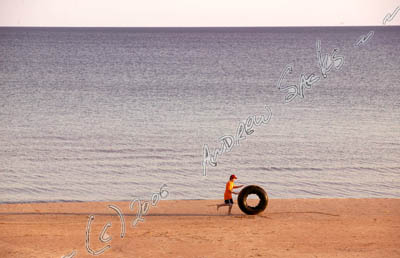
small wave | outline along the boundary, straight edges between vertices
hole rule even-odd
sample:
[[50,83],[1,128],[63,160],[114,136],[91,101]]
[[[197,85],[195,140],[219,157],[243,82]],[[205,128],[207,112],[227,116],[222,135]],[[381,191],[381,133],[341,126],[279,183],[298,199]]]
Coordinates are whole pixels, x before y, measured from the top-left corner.
[[248,169],[255,170],[273,171],[321,171],[325,170],[321,168],[309,167],[253,167]]
[[133,149],[87,149],[85,150],[80,150],[84,152],[97,153],[131,153],[136,151]]
[[59,199],[57,200],[45,199],[43,200],[39,200],[21,201],[0,201],[0,204],[25,204],[42,203],[68,203],[77,202],[79,203],[86,202],[86,201],[71,199]]
[[50,136],[21,136],[18,138],[24,139],[41,140],[49,140],[66,141],[81,141],[87,138],[83,137],[74,137],[56,136],[52,136],[48,135]]
[[348,166],[346,167],[251,167],[247,168],[250,170],[277,171],[372,171],[377,172],[381,170],[400,170],[400,167],[376,167],[356,166],[352,167]]
[[99,153],[152,153],[157,152],[162,153],[166,153],[170,152],[175,153],[180,153],[186,150],[178,150],[170,148],[140,148],[134,149],[130,148],[120,149],[113,149],[109,148],[111,149],[92,149],[80,150],[84,152]]

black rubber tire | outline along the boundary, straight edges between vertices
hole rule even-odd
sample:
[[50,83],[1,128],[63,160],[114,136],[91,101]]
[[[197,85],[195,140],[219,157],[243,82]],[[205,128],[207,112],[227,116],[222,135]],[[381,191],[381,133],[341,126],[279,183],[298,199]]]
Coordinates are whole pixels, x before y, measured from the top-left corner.
[[[245,187],[239,192],[238,197],[238,204],[241,210],[246,214],[251,215],[255,215],[260,213],[264,211],[266,208],[268,204],[268,196],[265,190],[262,188],[256,185],[250,185]],[[247,203],[247,196],[251,194],[256,194],[260,200],[257,206],[255,207],[249,206]]]

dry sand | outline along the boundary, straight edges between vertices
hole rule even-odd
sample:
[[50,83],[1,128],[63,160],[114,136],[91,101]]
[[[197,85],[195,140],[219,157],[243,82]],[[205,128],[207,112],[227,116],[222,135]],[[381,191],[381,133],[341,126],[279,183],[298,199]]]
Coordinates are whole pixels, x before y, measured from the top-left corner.
[[[54,203],[16,204],[0,204],[0,257],[61,257],[76,251],[75,257],[90,257],[85,245],[89,215],[94,215],[90,230],[90,248],[96,252],[108,244],[112,247],[96,257],[375,257],[379,258],[400,257],[400,199],[299,199],[285,200],[271,199],[265,213],[254,216],[247,216],[235,205],[230,216],[226,216],[227,207],[222,207],[217,213],[215,204],[221,202],[214,200],[191,200],[185,201],[161,200],[156,207],[151,206],[148,214],[144,216],[144,220],[132,228],[132,222],[136,217],[137,204],[132,212],[129,208],[129,202]],[[122,239],[120,218],[114,210],[107,206],[111,204],[119,207],[123,213],[126,224],[126,233]],[[99,236],[103,228],[109,221],[111,224],[106,233],[113,238],[107,243],[100,242]]]

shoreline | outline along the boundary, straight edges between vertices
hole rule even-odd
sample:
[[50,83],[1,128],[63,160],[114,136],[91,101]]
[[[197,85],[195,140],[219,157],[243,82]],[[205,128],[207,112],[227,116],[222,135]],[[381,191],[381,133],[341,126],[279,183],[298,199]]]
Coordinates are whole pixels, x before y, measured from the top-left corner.
[[[268,257],[400,257],[400,198],[324,198],[322,199],[270,199],[267,209],[261,214],[252,216],[244,215],[235,203],[231,216],[227,216],[227,207],[221,207],[217,212],[216,205],[222,200],[162,200],[155,206],[149,206],[148,214],[142,216],[143,220],[131,225],[137,217],[137,204],[130,208],[129,201],[99,202],[14,203],[10,204],[0,204],[0,257],[62,257],[76,252],[74,257],[87,257],[92,256],[85,245],[90,217],[92,216],[91,225],[89,229],[89,248],[96,252],[109,245],[99,257]],[[99,238],[107,222],[111,224],[102,236],[109,242],[101,242]],[[124,237],[122,234],[122,216],[125,224]],[[121,217],[114,209],[121,210]]]
[[[3,205],[7,205],[28,204],[26,205],[33,204],[39,204],[43,203],[47,204],[68,203],[113,203],[130,202],[133,200],[91,200],[87,201],[73,200],[58,200],[54,201],[47,200],[43,201],[27,201],[5,202],[0,202],[0,206]],[[383,199],[381,200],[390,199],[400,199],[400,197],[316,197],[294,198],[273,198],[269,197],[269,200],[341,200],[348,199],[352,200],[365,199]],[[221,199],[174,199],[168,198],[161,201],[214,201],[218,202],[219,201],[224,201]],[[140,199],[146,201],[151,200],[150,199]]]

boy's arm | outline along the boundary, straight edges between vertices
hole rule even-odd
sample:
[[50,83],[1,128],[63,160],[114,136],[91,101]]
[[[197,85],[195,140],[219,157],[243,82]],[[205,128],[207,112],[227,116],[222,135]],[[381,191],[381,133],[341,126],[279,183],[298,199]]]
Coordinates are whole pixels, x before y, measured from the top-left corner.
[[234,188],[240,188],[244,186],[245,185],[241,185],[237,186],[232,187]]
[[[238,193],[233,191],[233,189],[228,190],[232,193],[237,195]],[[233,188],[236,188],[234,185]]]
[[[233,191],[233,189],[229,189],[230,193],[237,194],[239,193]],[[235,186],[232,187],[235,188]]]

